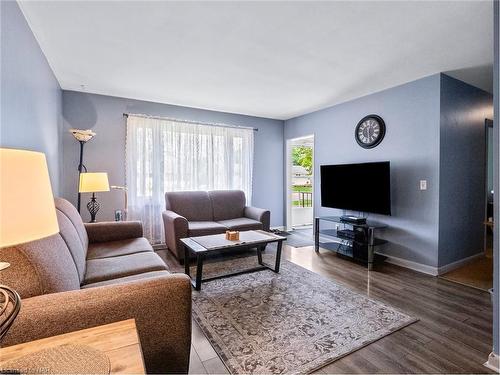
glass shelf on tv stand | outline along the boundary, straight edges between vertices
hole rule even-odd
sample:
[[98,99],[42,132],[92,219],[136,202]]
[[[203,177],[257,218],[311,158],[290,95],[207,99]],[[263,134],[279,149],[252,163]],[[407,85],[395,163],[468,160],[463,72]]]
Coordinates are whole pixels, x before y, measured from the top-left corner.
[[388,224],[386,224],[371,220],[366,220],[366,222],[361,224],[350,222],[344,220],[339,216],[323,216],[315,218],[325,221],[333,222],[337,223],[342,224],[359,227],[367,227],[365,228],[371,227],[377,229],[386,228]]
[[[315,218],[314,232],[315,234],[315,251],[318,252],[320,247],[327,250],[333,251],[341,255],[356,259],[354,256],[354,242],[362,246],[367,246],[367,251],[366,262],[369,270],[373,269],[373,264],[375,257],[375,247],[388,243],[383,239],[375,237],[375,232],[383,228],[387,228],[386,224],[371,220],[367,220],[366,222],[361,224],[344,221],[338,216],[324,216]],[[364,235],[360,238],[355,238],[349,237],[336,229],[320,229],[320,221],[332,222],[337,224],[341,224],[343,228],[352,227],[354,231],[361,231]],[[333,239],[327,242],[320,242],[320,236]]]

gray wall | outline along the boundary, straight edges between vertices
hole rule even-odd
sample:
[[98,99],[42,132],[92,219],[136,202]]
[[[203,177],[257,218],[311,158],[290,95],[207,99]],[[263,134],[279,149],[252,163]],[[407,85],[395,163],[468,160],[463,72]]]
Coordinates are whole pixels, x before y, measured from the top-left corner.
[[[89,171],[105,171],[109,173],[110,185],[123,185],[125,181],[125,140],[126,128],[123,113],[138,113],[198,121],[217,122],[259,128],[255,135],[255,145],[252,205],[271,209],[271,226],[281,226],[283,222],[283,121],[162,104],[70,91],[63,91],[63,115],[64,130],[62,134],[63,142],[63,175],[62,196],[76,204],[78,177],[77,172],[79,145],[68,131],[69,128],[92,129],[97,133],[96,137],[86,144],[84,162]],[[102,210],[98,216],[98,220],[112,220],[114,210],[123,207],[123,194],[117,190],[102,194]],[[88,220],[88,214],[83,207],[82,212],[84,220]],[[81,202],[86,203],[88,198],[85,194]]]
[[45,152],[47,160],[54,194],[59,194],[61,145],[60,138],[61,112],[61,89],[18,5],[15,1],[1,1],[1,88],[0,143],[2,147],[26,149]]
[[[329,215],[342,213],[338,210],[325,208],[320,206],[319,165],[326,164],[349,163],[387,160],[391,162],[392,217],[370,214],[370,218],[385,222],[391,227],[383,234],[391,243],[382,250],[387,254],[434,267],[438,266],[438,238],[439,166],[440,74],[431,76],[309,114],[285,121],[285,140],[310,134],[315,134],[315,191],[314,206],[316,215]],[[377,147],[369,150],[361,148],[354,139],[354,129],[359,120],[366,115],[372,113],[380,115],[386,121],[387,131],[384,141]],[[420,179],[428,179],[428,191],[419,191]],[[371,191],[367,185],[367,194]]]
[[494,286],[493,309],[493,353],[500,354],[500,326],[499,322],[500,311],[499,306],[500,276],[499,272],[500,266],[500,232],[499,228],[500,218],[500,206],[499,202],[500,182],[500,162],[499,158],[500,152],[500,94],[499,86],[500,80],[500,5],[499,1],[494,1],[494,146],[494,190],[495,194],[494,205],[494,220],[496,224],[494,230],[494,244],[493,248],[494,264]]
[[493,115],[492,95],[482,90],[446,75],[441,74],[441,85],[440,149],[439,222],[439,266],[443,266],[482,252],[484,248],[484,231],[486,188],[486,137],[485,118],[492,119]]

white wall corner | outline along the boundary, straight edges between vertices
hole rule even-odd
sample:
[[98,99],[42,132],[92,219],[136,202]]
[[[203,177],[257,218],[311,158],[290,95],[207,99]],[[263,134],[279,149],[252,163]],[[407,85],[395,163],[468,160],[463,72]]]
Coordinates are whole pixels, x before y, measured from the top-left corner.
[[500,372],[500,356],[492,352],[489,356],[487,362],[484,363],[484,366],[498,373]]

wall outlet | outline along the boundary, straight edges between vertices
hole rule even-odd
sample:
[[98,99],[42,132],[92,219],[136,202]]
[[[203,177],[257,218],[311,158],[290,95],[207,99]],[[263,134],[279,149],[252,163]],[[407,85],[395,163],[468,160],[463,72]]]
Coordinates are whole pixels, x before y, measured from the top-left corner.
[[420,190],[427,190],[427,180],[420,180]]

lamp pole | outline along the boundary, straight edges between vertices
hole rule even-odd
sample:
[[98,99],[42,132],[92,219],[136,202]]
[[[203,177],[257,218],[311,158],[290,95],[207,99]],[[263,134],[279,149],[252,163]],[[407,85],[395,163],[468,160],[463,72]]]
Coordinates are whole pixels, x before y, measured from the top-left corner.
[[[78,169],[78,185],[80,178],[80,174],[87,171],[87,169],[83,163],[83,158],[84,144],[91,139],[97,134],[91,130],[73,129],[69,129],[69,131],[80,144],[80,151]],[[79,191],[79,185],[78,188],[77,209],[80,214],[81,202],[81,195]]]
[[[87,169],[83,163],[83,154],[84,144],[87,142],[85,141],[81,140],[79,141],[80,145],[80,156],[78,168],[79,176],[78,182],[80,178],[80,174],[83,172],[87,172]],[[80,214],[81,198],[81,193],[79,192],[78,191],[77,208],[77,209]]]

